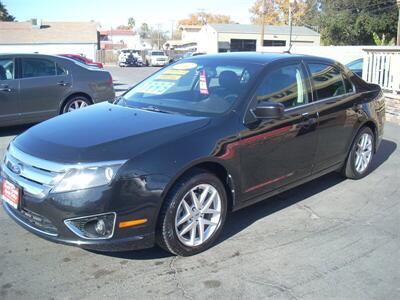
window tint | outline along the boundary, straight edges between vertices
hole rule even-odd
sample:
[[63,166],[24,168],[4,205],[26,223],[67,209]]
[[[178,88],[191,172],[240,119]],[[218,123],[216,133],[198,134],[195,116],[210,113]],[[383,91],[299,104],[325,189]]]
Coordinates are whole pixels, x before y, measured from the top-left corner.
[[57,74],[58,76],[63,75],[67,75],[67,70],[61,66],[57,64],[56,65]]
[[342,75],[340,71],[337,67],[331,65],[321,64],[309,64],[310,71],[311,71],[314,89],[316,90],[318,100],[341,95],[346,93]]
[[43,59],[31,58],[26,58],[22,59],[22,77],[25,78],[35,77],[54,76],[56,75],[56,65],[54,62],[47,60]]
[[10,80],[14,79],[14,60],[12,59],[0,59],[0,80]]
[[346,89],[346,92],[349,93],[353,92],[354,90],[353,86],[349,79],[347,77],[343,76]]
[[269,101],[282,103],[286,108],[290,108],[308,103],[307,90],[302,69],[300,64],[295,64],[282,67],[275,70],[268,74],[259,87],[256,93],[257,99],[258,102],[265,101]]

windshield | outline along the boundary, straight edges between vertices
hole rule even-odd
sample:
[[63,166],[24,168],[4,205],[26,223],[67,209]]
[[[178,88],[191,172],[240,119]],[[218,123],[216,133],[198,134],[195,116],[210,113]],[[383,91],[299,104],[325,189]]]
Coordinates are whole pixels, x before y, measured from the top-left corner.
[[152,52],[152,55],[155,56],[164,56],[165,55],[164,52],[156,51],[158,52]]
[[151,107],[170,112],[198,115],[214,115],[224,113],[231,109],[238,99],[246,93],[252,81],[260,71],[261,65],[240,63],[223,63],[212,60],[203,59],[177,63],[165,68],[150,77],[123,95],[121,102],[129,106],[141,108]]

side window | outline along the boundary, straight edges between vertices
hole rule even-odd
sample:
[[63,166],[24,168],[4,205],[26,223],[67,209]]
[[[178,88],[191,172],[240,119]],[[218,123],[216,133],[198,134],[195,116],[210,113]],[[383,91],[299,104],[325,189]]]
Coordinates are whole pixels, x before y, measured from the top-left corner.
[[58,64],[56,64],[56,69],[58,77],[59,76],[63,75],[67,75],[68,74],[67,70]]
[[312,75],[313,86],[316,91],[317,95],[317,99],[320,100],[345,94],[346,90],[341,72],[337,67],[331,65],[323,64],[312,64],[308,64],[308,65]]
[[14,75],[14,60],[12,59],[7,58],[3,59],[0,59],[0,80],[11,80],[15,78]]
[[267,101],[282,103],[286,108],[294,107],[308,103],[307,88],[305,82],[305,77],[302,70],[301,64],[294,64],[281,67],[269,73],[258,88],[256,94],[257,100],[258,102]]
[[33,58],[23,58],[22,61],[22,77],[24,78],[41,77],[50,76],[54,76],[57,74],[56,71],[56,64],[50,60]]
[[343,75],[344,82],[345,84],[346,92],[349,93],[354,92],[354,88],[353,85],[347,77]]

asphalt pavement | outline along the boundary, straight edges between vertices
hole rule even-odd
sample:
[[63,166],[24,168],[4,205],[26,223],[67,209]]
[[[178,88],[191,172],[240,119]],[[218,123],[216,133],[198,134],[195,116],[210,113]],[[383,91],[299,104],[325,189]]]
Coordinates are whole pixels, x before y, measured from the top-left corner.
[[[330,174],[287,192],[230,215],[220,238],[215,246],[204,253],[191,257],[175,257],[157,248],[145,250],[119,253],[96,253],[48,242],[24,230],[8,217],[0,206],[0,299],[185,299],[400,299],[400,183],[400,126],[387,122],[384,141],[373,161],[373,173],[359,181],[345,180],[336,173]],[[115,68],[111,70],[117,83],[123,89],[143,77],[146,69],[150,74],[156,68],[124,69]],[[2,156],[9,141],[16,135],[26,130],[29,126],[0,129],[0,156]]]

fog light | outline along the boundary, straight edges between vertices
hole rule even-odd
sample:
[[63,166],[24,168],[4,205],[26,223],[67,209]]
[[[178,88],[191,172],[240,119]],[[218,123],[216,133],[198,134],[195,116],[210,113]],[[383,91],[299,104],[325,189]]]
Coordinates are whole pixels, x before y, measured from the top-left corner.
[[84,239],[108,239],[112,237],[114,232],[115,225],[116,215],[115,213],[109,213],[105,214],[97,215],[75,218],[66,220],[64,222],[67,227],[78,236]]
[[104,236],[106,232],[106,225],[103,219],[101,219],[97,221],[95,228],[96,232],[100,235]]

